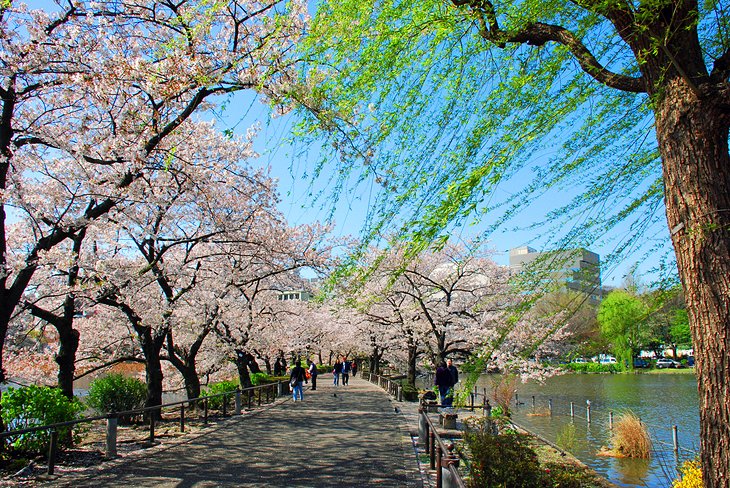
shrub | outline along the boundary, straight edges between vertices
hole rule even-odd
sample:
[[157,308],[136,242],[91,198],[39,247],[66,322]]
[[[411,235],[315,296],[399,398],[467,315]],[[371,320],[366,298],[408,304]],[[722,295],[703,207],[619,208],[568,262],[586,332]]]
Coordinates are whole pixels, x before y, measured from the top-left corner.
[[623,456],[633,458],[648,459],[651,455],[651,441],[647,430],[638,417],[631,412],[627,412],[622,414],[614,426],[612,439],[613,451]]
[[571,423],[572,424],[566,424],[557,436],[556,442],[558,446],[562,449],[566,451],[571,451],[575,447],[576,437],[576,430],[575,425]]
[[474,487],[495,487],[536,488],[544,486],[544,472],[540,467],[536,453],[529,445],[529,436],[512,432],[493,436],[484,419],[478,419],[469,424],[464,436],[468,448],[470,452],[470,478],[467,486]]
[[544,486],[556,488],[580,488],[596,486],[594,477],[584,468],[579,466],[554,463],[548,463],[543,466],[545,481]]
[[[238,380],[226,380],[221,382],[211,383],[204,391],[202,396],[208,396],[220,394],[226,392],[231,392],[236,390],[239,386]],[[224,396],[223,395],[208,399],[208,406],[212,409],[222,409]],[[231,396],[229,394],[228,399],[230,400]]]
[[503,374],[505,375],[492,376],[492,395],[497,405],[501,408],[504,415],[509,416],[510,406],[515,393],[515,389],[518,379],[516,375]]
[[680,469],[680,477],[672,482],[672,488],[703,488],[701,465],[698,460],[689,460],[684,462]]
[[254,373],[250,375],[251,382],[253,386],[257,386],[271,382],[271,377],[267,374],[262,372],[260,373]]
[[623,367],[619,364],[603,364],[590,362],[588,363],[571,363],[564,365],[565,368],[576,372],[589,373],[617,373],[623,371]]
[[[112,374],[94,380],[90,385],[87,404],[101,414],[107,413],[128,411],[142,408],[144,406],[147,394],[147,388],[145,383],[138,379],[125,376],[119,373],[110,373]],[[121,422],[129,422],[132,416],[123,416],[119,418]]]
[[[13,430],[76,420],[84,409],[82,403],[76,399],[69,399],[62,394],[61,389],[31,385],[27,387],[16,389],[12,387],[2,394],[0,404],[3,422]],[[7,438],[11,446],[17,451],[31,454],[46,452],[49,444],[49,431],[38,431]],[[64,427],[59,429],[59,446],[67,446],[78,440],[71,435],[72,427]]]
[[417,402],[419,397],[419,392],[417,388],[410,384],[406,381],[401,383],[402,389],[403,400],[411,402]]

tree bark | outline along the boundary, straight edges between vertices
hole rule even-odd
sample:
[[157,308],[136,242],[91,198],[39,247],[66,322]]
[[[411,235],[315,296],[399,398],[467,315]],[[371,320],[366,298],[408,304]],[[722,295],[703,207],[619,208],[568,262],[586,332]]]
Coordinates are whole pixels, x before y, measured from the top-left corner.
[[663,162],[666,212],[686,300],[694,347],[700,404],[701,457],[705,487],[712,488],[730,486],[730,178],[730,158],[728,154],[728,112],[711,97],[699,99],[689,87],[679,79],[665,87],[665,95],[656,110],[656,131]]
[[249,388],[252,386],[252,382],[250,376],[245,352],[241,350],[236,350],[236,364],[239,376],[239,382],[242,388]]
[[408,346],[408,363],[407,380],[408,384],[415,388],[416,386],[417,361],[418,355],[418,349],[416,345],[412,344]]

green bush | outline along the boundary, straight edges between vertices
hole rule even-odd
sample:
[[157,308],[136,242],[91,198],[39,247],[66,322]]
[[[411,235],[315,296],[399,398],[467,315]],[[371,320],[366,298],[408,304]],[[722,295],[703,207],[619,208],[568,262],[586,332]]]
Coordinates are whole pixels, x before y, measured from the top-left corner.
[[544,486],[545,472],[541,469],[536,453],[529,445],[529,437],[523,434],[512,432],[496,435],[492,434],[485,421],[480,419],[470,425],[466,431],[464,438],[470,452],[470,478],[467,486],[475,488],[487,487],[540,488]]
[[[209,384],[207,388],[203,392],[202,396],[208,396],[220,394],[226,392],[234,392],[239,386],[238,380],[226,380]],[[208,399],[208,407],[211,409],[222,409],[224,397],[222,395]],[[230,402],[232,395],[228,395],[227,398]]]
[[565,368],[576,372],[589,373],[615,373],[623,371],[623,367],[619,364],[603,364],[590,362],[588,363],[570,363],[564,366]]
[[[1,395],[0,405],[3,423],[11,429],[16,430],[38,426],[77,420],[84,409],[83,404],[76,399],[70,400],[62,394],[61,389],[31,385],[27,387],[16,389],[11,387]],[[49,443],[49,432],[44,430],[6,438],[12,448],[19,452],[35,454],[47,452]],[[67,446],[78,440],[71,435],[72,427],[64,427],[59,429],[59,446]]]
[[255,373],[251,374],[251,381],[253,386],[257,386],[269,383],[271,383],[273,377],[265,373],[261,372],[262,373]]
[[544,486],[556,488],[583,488],[589,486],[596,486],[594,477],[584,468],[576,465],[569,465],[554,463],[548,463],[543,466],[545,479]]
[[[143,408],[147,395],[147,388],[145,383],[139,379],[127,377],[118,373],[110,373],[112,374],[94,380],[90,385],[87,404],[101,414],[128,411]],[[119,417],[121,422],[129,422],[131,419],[131,415]]]
[[415,402],[419,400],[419,390],[409,383],[408,383],[407,379],[397,380],[402,389],[403,401]]

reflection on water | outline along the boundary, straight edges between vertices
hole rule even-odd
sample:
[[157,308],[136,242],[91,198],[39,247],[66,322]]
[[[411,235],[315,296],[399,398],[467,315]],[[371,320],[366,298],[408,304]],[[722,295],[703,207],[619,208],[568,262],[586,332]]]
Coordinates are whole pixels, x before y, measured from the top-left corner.
[[[534,383],[518,384],[517,391],[520,404],[513,412],[514,420],[519,424],[554,441],[567,424],[572,422],[575,427],[575,442],[571,452],[584,462],[619,486],[667,487],[676,475],[676,463],[695,455],[683,449],[699,452],[699,424],[697,382],[695,376],[690,374],[644,374],[628,375],[571,374],[547,379],[545,384]],[[650,461],[595,456],[599,449],[610,444],[609,412],[612,411],[617,419],[619,413],[628,410],[634,412],[648,427],[655,447]],[[677,425],[679,445],[683,448],[677,460],[672,445],[672,425]],[[553,402],[553,416],[546,415],[534,416],[529,414],[536,412],[547,412],[548,400]],[[491,388],[491,382],[486,375],[479,381],[478,388]],[[587,424],[586,399],[591,401],[591,423]],[[575,418],[570,418],[570,402],[574,403]]]

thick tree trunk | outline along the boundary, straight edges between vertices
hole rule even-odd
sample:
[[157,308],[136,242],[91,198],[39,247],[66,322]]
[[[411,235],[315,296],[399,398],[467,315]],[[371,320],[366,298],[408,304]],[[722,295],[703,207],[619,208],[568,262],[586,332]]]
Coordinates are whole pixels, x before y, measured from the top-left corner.
[[408,363],[407,380],[408,384],[415,388],[416,377],[417,369],[417,364],[418,350],[417,346],[413,345],[408,345]]
[[700,403],[700,432],[704,485],[709,488],[730,487],[730,202],[730,158],[728,154],[728,124],[726,110],[718,106],[715,97],[698,98],[686,84],[678,80],[665,86],[664,97],[656,109],[656,129],[663,165],[667,217],[685,295],[694,346]]
[[75,367],[76,353],[78,349],[80,333],[73,328],[72,322],[63,327],[56,327],[59,334],[59,349],[55,356],[55,360],[59,368],[57,377],[58,381],[58,385],[64,395],[69,398],[73,398],[73,384],[75,373]]
[[183,377],[188,400],[189,399],[194,399],[200,397],[201,389],[201,384],[195,366],[193,366],[184,368],[180,371]]
[[[143,352],[145,359],[146,378],[147,390],[147,398],[145,402],[145,407],[150,407],[162,404],[163,382],[163,377],[160,352],[164,341],[164,335],[156,337],[154,337],[150,328],[145,328],[145,332],[140,337]],[[161,411],[157,410],[153,412],[156,418],[161,418]]]
[[253,385],[250,377],[247,357],[251,355],[241,350],[236,350],[236,364],[239,376],[239,381],[242,388],[249,388]]

